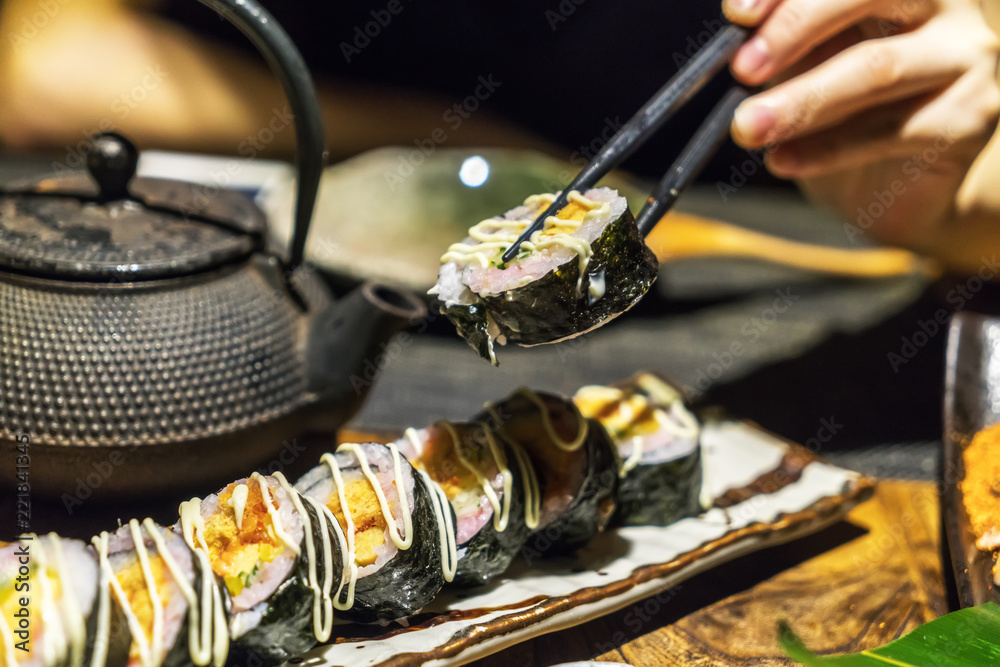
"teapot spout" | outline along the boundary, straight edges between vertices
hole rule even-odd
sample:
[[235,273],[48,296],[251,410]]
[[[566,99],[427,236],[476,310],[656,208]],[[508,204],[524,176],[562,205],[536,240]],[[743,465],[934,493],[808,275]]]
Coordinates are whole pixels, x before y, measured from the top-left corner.
[[427,316],[427,306],[411,292],[368,281],[314,318],[310,328],[308,356],[310,389],[316,398],[319,409],[320,428],[335,429],[359,409],[381,371],[404,351],[405,345],[391,340],[403,329]]

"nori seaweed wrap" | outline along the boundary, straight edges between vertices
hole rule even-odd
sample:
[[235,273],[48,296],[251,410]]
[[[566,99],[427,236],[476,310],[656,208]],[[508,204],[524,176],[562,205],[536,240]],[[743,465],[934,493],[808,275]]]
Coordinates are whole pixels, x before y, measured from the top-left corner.
[[[89,667],[98,632],[104,640],[102,654],[108,656],[107,664],[126,665],[131,638],[120,609],[108,595],[107,579],[102,576],[96,551],[81,541],[62,538],[53,532],[43,536],[24,534],[14,543],[0,543],[0,665],[15,664],[19,667]],[[98,627],[103,604],[109,622],[103,627]],[[20,603],[26,599],[28,603],[22,607]]]
[[585,419],[572,401],[553,395],[521,389],[497,404],[488,404],[479,419],[486,421],[499,435],[523,447],[535,468],[543,490],[539,524],[522,549],[522,554],[530,561],[534,556],[570,554],[582,547],[607,526],[615,510],[619,478],[616,448],[603,427],[596,421]]
[[657,261],[640,234],[624,197],[609,188],[596,188],[583,193],[570,192],[569,202],[557,215],[548,217],[543,228],[522,244],[519,255],[508,264],[501,264],[501,255],[520,234],[554,199],[555,195],[536,195],[528,198],[522,206],[473,226],[464,242],[453,244],[443,257],[438,282],[429,293],[437,295],[440,310],[456,325],[459,334],[483,357],[497,364],[493,341],[529,346],[560,341],[586,332],[601,325],[630,308],[647,292],[657,276]]
[[342,444],[335,454],[324,454],[321,464],[302,477],[295,485],[299,493],[325,506],[336,519],[348,542],[347,581],[337,590],[334,602],[337,618],[360,622],[371,622],[401,618],[414,614],[431,601],[454,570],[453,556],[441,548],[448,541],[453,546],[454,518],[447,503],[424,475],[418,474],[393,445],[369,444]]
[[442,421],[422,430],[408,429],[405,437],[397,442],[400,450],[442,488],[456,515],[456,536],[458,565],[454,583],[461,586],[472,586],[484,584],[504,572],[525,541],[531,529],[537,526],[540,504],[537,478],[530,462],[516,444],[503,442],[482,423],[453,423]]
[[180,531],[189,547],[202,554],[225,590],[229,607],[228,631],[232,641],[230,661],[269,665],[278,664],[311,648],[317,641],[314,625],[315,587],[311,586],[310,563],[306,557],[306,525],[319,526],[315,514],[304,519],[297,506],[301,502],[290,485],[278,476],[254,475],[229,484],[218,493],[201,500],[196,498],[181,505]]
[[618,506],[614,522],[621,525],[668,525],[680,519],[699,514],[703,509],[701,502],[702,465],[699,443],[700,424],[684,405],[682,393],[670,384],[652,373],[639,373],[625,382],[612,386],[590,386],[581,388],[573,398],[583,414],[601,422],[617,444],[624,474],[618,496]]

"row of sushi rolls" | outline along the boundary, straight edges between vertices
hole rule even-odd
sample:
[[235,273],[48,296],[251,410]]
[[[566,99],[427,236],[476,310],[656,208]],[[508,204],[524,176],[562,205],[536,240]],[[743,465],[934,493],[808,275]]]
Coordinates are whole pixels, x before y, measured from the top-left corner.
[[[572,399],[523,389],[485,408],[467,423],[437,422],[390,443],[347,443],[322,456],[318,465],[293,484],[280,472],[250,475],[207,497],[180,503],[178,522],[168,527],[137,518],[84,542],[55,535],[23,535],[12,543],[0,543],[0,667],[163,667],[279,664],[335,637],[341,623],[381,623],[408,618],[427,605],[444,586],[475,587],[499,578],[517,556],[528,560],[573,554],[609,525],[666,525],[703,511],[700,426],[675,387],[655,374],[641,373],[616,385],[583,387]],[[564,228],[588,233],[580,264],[569,255],[551,258],[574,268],[556,276],[571,294],[588,284],[590,311],[579,316],[567,307],[564,328],[515,342],[533,343],[592,327],[642,295],[615,289],[618,254],[601,255],[605,237],[636,241],[623,199],[597,190],[573,199],[564,216],[531,243],[550,254],[562,252]],[[451,314],[468,325],[463,335],[493,362],[492,341],[496,325],[509,337],[525,323],[482,316],[474,299],[458,294]],[[487,234],[481,242],[459,248],[472,264],[483,246],[496,255],[506,246]],[[524,207],[489,223],[511,237],[510,217],[522,228],[529,218]],[[447,255],[442,275],[459,272]],[[552,199],[532,203],[531,214]],[[596,213],[602,224],[587,232]],[[552,267],[533,268],[540,275]]]
[[524,389],[486,407],[468,423],[437,422],[390,443],[342,444],[294,484],[279,472],[236,480],[211,496],[183,502],[173,527],[134,519],[86,542],[49,535],[26,534],[0,548],[0,666],[158,667],[278,664],[335,637],[342,622],[381,623],[414,615],[445,586],[472,587],[499,578],[518,554],[529,560],[573,553],[610,525],[664,525],[702,512],[699,425],[676,388],[653,373],[641,373],[617,385],[584,387],[571,399]]

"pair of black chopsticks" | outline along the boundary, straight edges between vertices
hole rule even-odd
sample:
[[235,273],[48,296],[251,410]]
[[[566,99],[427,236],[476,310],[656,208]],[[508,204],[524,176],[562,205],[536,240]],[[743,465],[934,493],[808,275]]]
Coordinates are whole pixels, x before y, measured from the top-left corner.
[[[543,226],[546,218],[555,214],[566,205],[570,191],[583,191],[594,186],[600,179],[630,155],[661,127],[677,109],[685,103],[730,60],[747,38],[749,30],[742,26],[728,25],[713,36],[688,63],[637,112],[543,212],[502,255],[502,262],[509,262],[517,255],[520,245]],[[675,203],[682,189],[689,184],[725,139],[736,108],[749,94],[744,88],[736,87],[729,91],[710,113],[652,193],[635,220],[641,234],[647,235],[666,211]]]

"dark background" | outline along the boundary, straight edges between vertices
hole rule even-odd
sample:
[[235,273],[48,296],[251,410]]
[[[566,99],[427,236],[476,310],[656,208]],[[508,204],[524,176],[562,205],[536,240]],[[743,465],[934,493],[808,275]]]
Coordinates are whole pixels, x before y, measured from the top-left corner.
[[[517,124],[565,149],[567,157],[602,134],[609,118],[624,123],[722,24],[720,2],[677,2],[574,0],[480,2],[396,0],[402,9],[376,31],[359,53],[353,50],[355,43],[364,44],[355,32],[374,22],[373,10],[385,19],[388,0],[334,2],[310,0],[279,2],[263,2],[296,42],[318,82],[326,80],[358,85],[381,84],[417,92],[433,92],[449,106],[473,93],[479,76],[491,76],[502,84],[481,108]],[[724,71],[624,166],[640,176],[658,179],[709,110],[734,81]],[[204,36],[220,40],[249,53],[255,52],[244,36],[212,11],[196,3],[174,1],[163,6],[163,14]],[[728,141],[702,175],[702,180],[713,182],[729,175],[730,166],[745,159],[740,149]],[[760,170],[750,180],[755,184],[780,185],[779,181]],[[342,51],[342,42],[352,46],[349,64]]]

